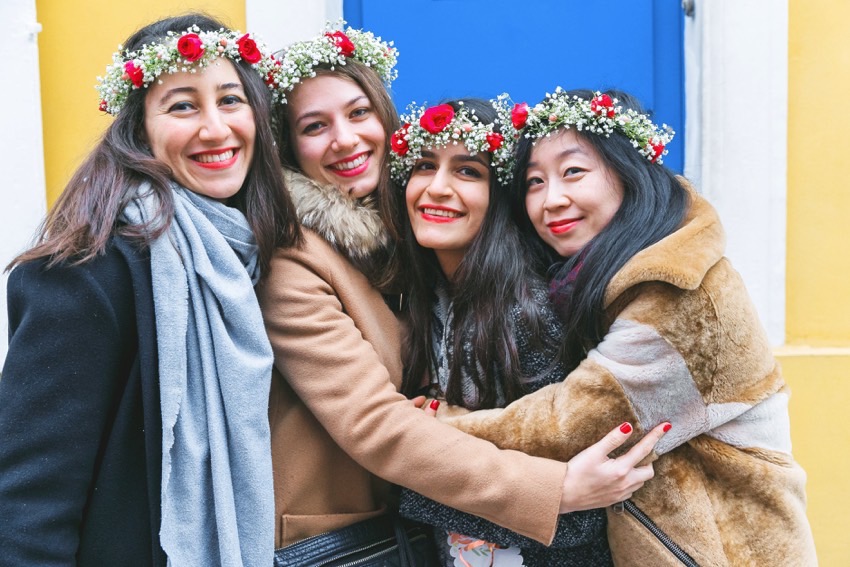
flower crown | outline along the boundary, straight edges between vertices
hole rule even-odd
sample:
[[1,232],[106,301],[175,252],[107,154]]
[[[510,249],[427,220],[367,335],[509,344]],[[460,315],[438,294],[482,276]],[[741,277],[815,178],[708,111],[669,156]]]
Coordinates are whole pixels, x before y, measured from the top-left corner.
[[265,45],[248,34],[222,28],[217,31],[203,31],[195,24],[182,33],[168,31],[163,42],[143,45],[138,51],[125,51],[121,45],[112,57],[113,63],[106,68],[106,75],[97,78],[99,83],[96,87],[101,97],[100,110],[116,116],[123,107],[130,92],[135,89],[146,88],[163,73],[195,72],[208,66],[220,57],[226,57],[235,62],[245,59],[269,85],[278,64]]
[[[338,65],[343,67],[348,59],[355,61],[373,69],[387,86],[397,77],[396,65],[398,53],[392,42],[385,42],[370,32],[349,28],[344,31],[334,29],[327,23],[325,32],[310,40],[296,42],[287,48],[274,75],[273,82],[279,93],[280,100],[286,104],[286,92],[292,91],[302,80],[316,76],[315,67],[322,64],[327,65],[332,69]],[[341,28],[345,22],[340,20],[337,25]]]
[[400,118],[403,125],[391,136],[390,175],[400,186],[406,184],[417,160],[421,158],[423,148],[443,148],[451,144],[462,143],[472,156],[480,152],[490,152],[492,166],[500,183],[507,186],[512,179],[514,158],[513,151],[517,135],[511,123],[509,109],[505,101],[507,94],[491,102],[499,117],[491,124],[481,122],[473,109],[468,109],[460,100],[458,111],[448,104],[426,107],[418,107],[412,103],[408,108],[408,114],[402,114]]
[[531,107],[524,103],[515,104],[511,112],[511,120],[514,127],[521,132],[524,137],[537,139],[547,137],[560,128],[575,126],[578,131],[584,130],[609,137],[613,131],[618,131],[627,137],[639,153],[654,163],[662,163],[662,157],[668,153],[666,147],[676,133],[665,123],[659,128],[644,114],[617,106],[618,100],[606,94],[596,92],[594,97],[588,100],[574,95],[570,96],[559,87],[554,92],[547,95],[543,102]]

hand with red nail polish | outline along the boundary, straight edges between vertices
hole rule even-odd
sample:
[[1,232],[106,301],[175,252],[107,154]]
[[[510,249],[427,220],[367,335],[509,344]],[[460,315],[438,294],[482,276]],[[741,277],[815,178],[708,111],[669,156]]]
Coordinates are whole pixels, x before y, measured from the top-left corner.
[[440,405],[440,400],[436,399],[432,399],[427,405],[424,409],[427,415],[435,416],[437,415],[437,411]]
[[670,428],[670,423],[664,422],[656,427],[639,441],[626,453],[616,458],[609,458],[609,454],[626,442],[633,432],[633,427],[629,422],[625,422],[613,430],[600,441],[573,457],[568,463],[567,474],[564,481],[560,511],[561,513],[605,507],[626,500],[647,481],[654,476],[653,464],[641,464],[652,452],[657,442]]

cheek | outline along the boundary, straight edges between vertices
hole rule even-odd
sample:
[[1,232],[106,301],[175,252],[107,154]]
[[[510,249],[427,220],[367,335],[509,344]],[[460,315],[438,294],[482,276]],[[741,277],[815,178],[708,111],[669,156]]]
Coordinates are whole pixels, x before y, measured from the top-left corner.
[[480,219],[479,222],[483,222],[483,219],[486,215],[489,205],[489,189],[488,185],[483,187],[479,187],[476,194],[478,198],[474,201],[474,205],[476,208]]
[[155,125],[146,126],[146,136],[148,145],[154,158],[165,163],[169,163],[169,156],[180,152],[181,138],[181,133],[179,128],[163,129],[159,128]]
[[257,132],[256,123],[254,119],[253,112],[249,110],[242,119],[240,128],[243,138],[249,143],[253,143],[257,136]]
[[416,178],[412,178],[410,182],[408,182],[405,192],[405,200],[408,214],[412,219],[416,202],[421,194],[422,191]]
[[248,156],[253,157],[255,152],[256,132],[256,126],[252,119],[244,123],[241,129],[241,134],[243,145],[243,149],[247,154]]
[[599,230],[604,229],[611,221],[618,211],[622,203],[623,197],[621,192],[613,191],[609,194],[609,199],[603,204],[602,211],[603,209],[602,219],[603,223]]
[[294,149],[294,153],[300,167],[306,171],[312,171],[319,167],[322,154],[321,149],[321,145],[316,138],[306,137],[296,137],[292,141]]
[[532,226],[539,237],[545,241],[550,237],[550,233],[548,229],[545,225],[543,217],[545,196],[541,193],[528,194],[525,201],[527,214]]
[[525,200],[525,205],[527,214],[533,225],[537,228],[537,224],[542,212],[542,197],[537,193],[527,193]]
[[376,117],[370,121],[370,127],[369,136],[374,147],[374,155],[380,158],[383,158],[386,151],[386,134],[380,121]]

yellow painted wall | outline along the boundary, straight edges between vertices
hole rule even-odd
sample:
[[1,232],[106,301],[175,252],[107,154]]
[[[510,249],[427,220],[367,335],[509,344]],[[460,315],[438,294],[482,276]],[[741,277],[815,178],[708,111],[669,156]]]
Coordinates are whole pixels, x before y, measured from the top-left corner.
[[788,228],[787,237],[788,266],[787,285],[787,343],[817,346],[850,346],[850,252],[847,247],[850,234],[850,177],[847,172],[850,161],[850,114],[847,110],[847,95],[850,90],[850,36],[846,22],[850,21],[850,3],[845,0],[791,0],[789,19]]
[[98,98],[94,87],[97,76],[102,75],[118,45],[138,28],[162,17],[193,11],[205,11],[237,29],[245,30],[245,0],[148,0],[133,2],[106,0],[36,0],[37,17],[43,28],[39,41],[46,181],[48,206],[52,204],[61,192],[75,169],[113,118],[98,111]]
[[850,254],[847,244],[850,233],[850,183],[846,169],[850,159],[850,113],[846,108],[846,95],[850,89],[850,36],[843,22],[850,21],[850,3],[844,0],[789,0],[788,206],[787,213],[786,344],[778,353],[792,391],[791,407],[792,433],[795,455],[808,473],[809,514],[822,567],[850,566],[850,538],[847,534],[850,491],[847,472],[850,468],[850,426],[844,417],[850,408]]
[[784,353],[780,357],[784,373],[792,390],[790,406],[793,450],[795,457],[807,472],[808,515],[814,535],[821,567],[845,567],[850,564],[850,537],[846,534],[850,523],[847,512],[850,508],[850,487],[847,482],[850,466],[850,427],[844,417],[850,404],[850,354],[809,353],[783,349]]

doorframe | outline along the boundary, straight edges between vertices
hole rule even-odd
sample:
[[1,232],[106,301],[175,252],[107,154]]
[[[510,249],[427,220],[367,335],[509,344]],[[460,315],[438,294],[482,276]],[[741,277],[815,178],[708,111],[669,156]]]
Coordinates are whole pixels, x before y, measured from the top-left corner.
[[727,255],[744,279],[773,347],[785,342],[788,67],[788,0],[758,0],[735,2],[698,1],[694,1],[694,14],[685,21],[685,83],[686,109],[685,174],[718,210],[727,235]]

